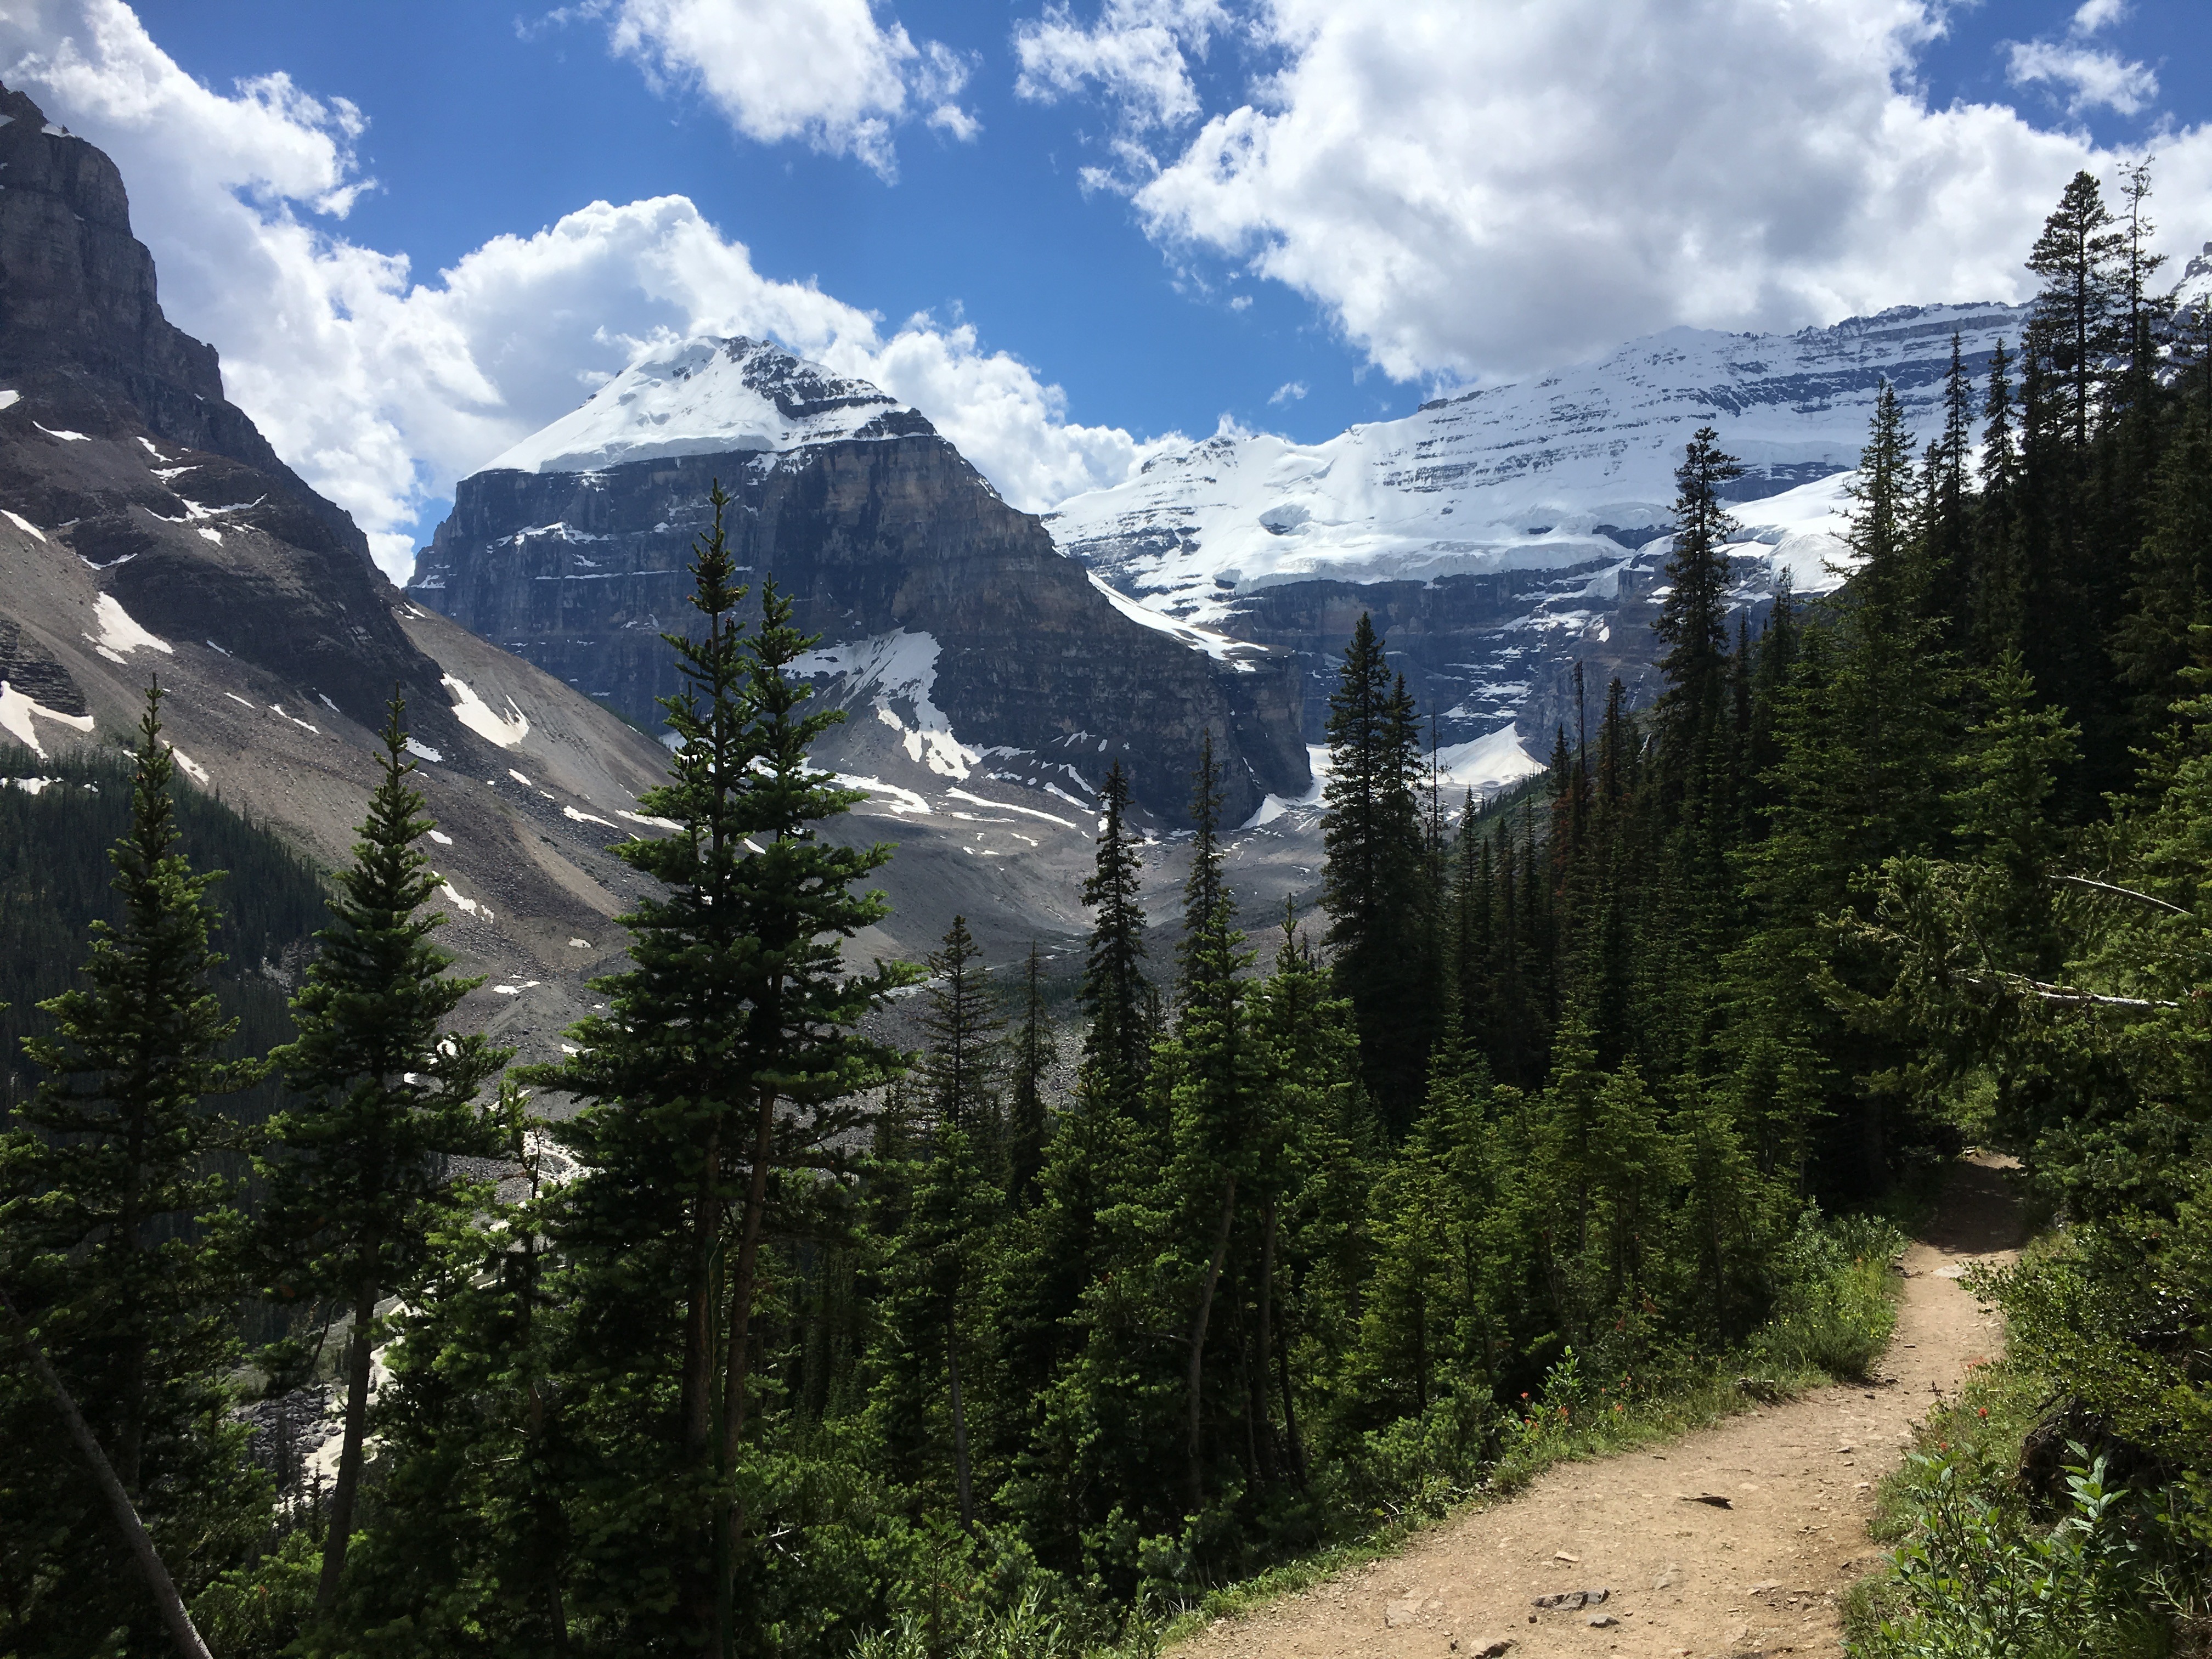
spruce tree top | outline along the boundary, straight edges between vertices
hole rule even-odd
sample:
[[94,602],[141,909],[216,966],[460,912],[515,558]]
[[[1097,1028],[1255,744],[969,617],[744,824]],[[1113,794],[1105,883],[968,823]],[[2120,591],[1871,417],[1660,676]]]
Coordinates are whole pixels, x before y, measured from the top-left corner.
[[510,1055],[480,1035],[441,1030],[442,1023],[483,978],[450,976],[453,957],[431,939],[448,918],[428,906],[443,884],[416,843],[433,828],[422,793],[411,785],[403,701],[396,695],[388,706],[379,781],[355,847],[355,864],[339,874],[331,925],[317,935],[320,949],[292,1004],[297,1036],[271,1056],[302,1103],[273,1119],[269,1133],[285,1153],[260,1165],[270,1188],[264,1229],[276,1241],[291,1287],[354,1296],[365,1285],[393,1288],[416,1265],[426,1210],[444,1191],[443,1158],[495,1154],[498,1129],[476,1097]]

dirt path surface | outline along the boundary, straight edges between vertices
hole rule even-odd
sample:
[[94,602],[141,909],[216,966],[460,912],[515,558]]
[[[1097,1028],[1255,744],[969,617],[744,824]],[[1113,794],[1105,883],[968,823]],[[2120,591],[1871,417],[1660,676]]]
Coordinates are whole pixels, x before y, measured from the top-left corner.
[[[1176,1659],[1474,1659],[1510,1639],[1512,1659],[1551,1659],[1554,1656],[1731,1656],[1833,1653],[1840,1650],[1837,1597],[1877,1556],[1866,1534],[1875,1480],[1899,1462],[1914,1424],[2002,1341],[1999,1326],[1957,1283],[1970,1261],[2009,1259],[2021,1241],[1996,1157],[1971,1154],[1954,1165],[1936,1224],[1907,1254],[1897,1331],[1872,1387],[1834,1387],[1741,1414],[1663,1448],[1555,1468],[1513,1499],[1461,1517],[1419,1540],[1401,1555],[1323,1583],[1247,1618],[1219,1623],[1175,1648]],[[1537,1611],[1535,1598],[1604,1589],[1601,1604]],[[1729,1509],[1691,1500],[1725,1496]]]

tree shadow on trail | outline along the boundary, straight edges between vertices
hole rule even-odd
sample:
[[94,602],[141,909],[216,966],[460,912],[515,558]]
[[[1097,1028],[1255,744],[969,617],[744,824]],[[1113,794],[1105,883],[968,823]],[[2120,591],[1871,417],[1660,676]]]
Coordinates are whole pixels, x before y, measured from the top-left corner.
[[2025,1209],[2016,1188],[2016,1164],[1990,1153],[1971,1153],[1953,1161],[1947,1170],[1942,1194],[1933,1219],[1923,1231],[1923,1242],[1947,1255],[1982,1255],[2021,1248],[2027,1237]]

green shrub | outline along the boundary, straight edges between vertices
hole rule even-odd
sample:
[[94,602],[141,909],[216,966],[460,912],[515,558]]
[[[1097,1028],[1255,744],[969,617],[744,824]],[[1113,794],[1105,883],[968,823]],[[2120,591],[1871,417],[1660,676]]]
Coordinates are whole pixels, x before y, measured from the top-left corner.
[[2107,1484],[2104,1459],[2067,1467],[2069,1509],[2048,1531],[2027,1525],[1970,1484],[1948,1454],[1916,1452],[1910,1456],[1909,1490],[1916,1511],[1912,1531],[1895,1552],[1885,1612],[1874,1632],[1852,1645],[1862,1659],[2149,1659],[2170,1651],[2169,1611],[2139,1499]]
[[1773,1316],[1751,1343],[1753,1354],[1777,1370],[1822,1371],[1843,1378],[1863,1379],[1883,1351],[1895,1327],[1895,1307],[1889,1267],[1907,1241],[1885,1217],[1851,1214],[1823,1219],[1809,1213],[1772,1263],[1776,1289]]

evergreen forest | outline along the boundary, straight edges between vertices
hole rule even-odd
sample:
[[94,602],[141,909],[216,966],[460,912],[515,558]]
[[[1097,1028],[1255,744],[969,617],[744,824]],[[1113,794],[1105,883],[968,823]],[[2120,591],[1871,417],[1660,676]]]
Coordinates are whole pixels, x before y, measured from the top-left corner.
[[[807,761],[834,712],[811,708],[788,599],[739,584],[720,518],[698,544],[667,779],[639,809],[678,828],[617,847],[652,890],[626,919],[630,950],[559,1065],[524,1066],[452,1018],[472,982],[449,971],[399,702],[352,865],[325,883],[174,776],[152,695],[130,761],[86,762],[40,794],[0,787],[8,1092],[0,1146],[0,1655],[1027,1656],[1156,1651],[1164,1633],[1537,1472],[1875,1364],[1890,1329],[1890,1262],[1951,1156],[1970,1143],[2016,1152],[2039,1242],[1975,1286],[2008,1316],[2011,1355],[1913,1458],[1887,1500],[1894,1563],[1863,1591],[1851,1640],[1866,1656],[2181,1652],[2207,1639],[2212,1531],[2212,315],[2161,300],[2142,170],[2114,200],[2078,176],[2027,257],[2042,288],[2024,334],[1973,377],[1954,351],[1940,434],[1920,445],[1886,389],[1853,487],[1846,581],[1822,596],[1752,595],[1730,567],[1732,459],[1708,428],[1682,453],[1655,700],[1590,684],[1528,785],[1485,801],[1439,786],[1420,709],[1363,617],[1331,692],[1320,902],[1274,915],[1240,909],[1212,747],[1191,780],[1188,835],[1146,834],[1118,768],[1103,781],[1079,995],[1062,1011],[1041,956],[989,965],[957,919],[926,963],[856,963],[840,946],[885,913],[868,879],[891,855],[819,833],[860,798]],[[309,1480],[278,1451],[307,1395],[330,1402],[331,1455]],[[1147,915],[1147,866],[1183,872],[1179,916]],[[878,1036],[894,995],[921,1010],[913,1052]],[[39,963],[78,969],[30,1011]]]

